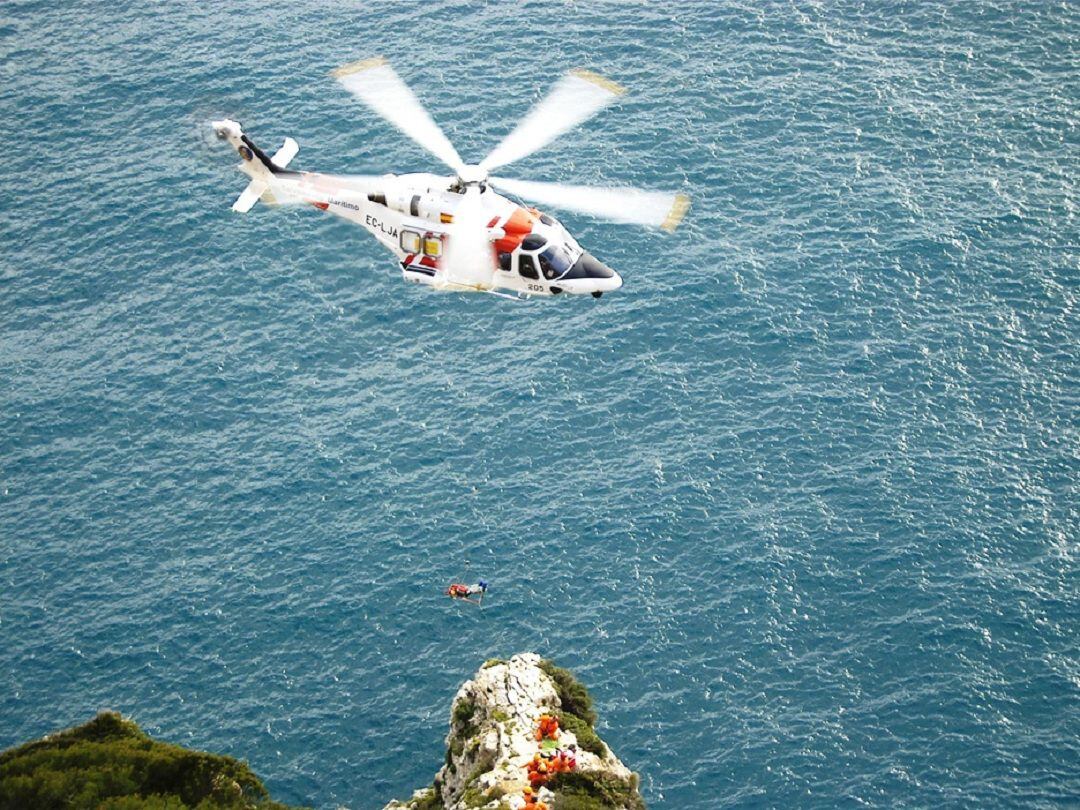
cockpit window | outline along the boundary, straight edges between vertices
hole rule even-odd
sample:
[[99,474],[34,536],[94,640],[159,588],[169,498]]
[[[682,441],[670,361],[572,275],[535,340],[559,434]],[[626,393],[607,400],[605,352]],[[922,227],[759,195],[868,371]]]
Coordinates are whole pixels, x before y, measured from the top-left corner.
[[530,279],[538,279],[539,277],[531,256],[527,254],[521,254],[518,258],[518,262],[519,272],[522,277]]
[[550,280],[560,277],[569,270],[578,257],[567,244],[557,244],[551,246],[540,254],[539,259],[540,266],[546,278]]
[[544,236],[538,234],[532,233],[525,237],[522,243],[522,249],[531,252],[546,246],[547,240]]

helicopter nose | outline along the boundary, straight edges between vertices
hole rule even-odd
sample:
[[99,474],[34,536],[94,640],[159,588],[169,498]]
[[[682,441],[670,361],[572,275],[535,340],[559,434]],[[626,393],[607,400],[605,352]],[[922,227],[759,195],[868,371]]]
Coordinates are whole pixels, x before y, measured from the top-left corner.
[[583,252],[582,255],[566,274],[563,278],[570,279],[584,278],[591,279],[610,279],[616,276],[616,272],[587,252]]
[[588,252],[584,252],[575,264],[558,280],[558,284],[569,292],[590,292],[594,294],[615,290],[622,286],[622,279],[615,271],[597,259]]
[[604,280],[598,280],[598,285],[595,295],[600,292],[613,291],[618,289],[623,285],[623,281],[620,275],[616,272],[612,270],[612,276]]

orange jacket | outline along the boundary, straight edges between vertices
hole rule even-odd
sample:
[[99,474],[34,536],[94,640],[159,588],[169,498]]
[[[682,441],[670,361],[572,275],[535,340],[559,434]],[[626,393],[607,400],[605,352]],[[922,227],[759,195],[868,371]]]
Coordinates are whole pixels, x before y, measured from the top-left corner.
[[546,738],[557,739],[559,726],[557,718],[545,714],[540,717],[536,734],[536,738],[538,741]]

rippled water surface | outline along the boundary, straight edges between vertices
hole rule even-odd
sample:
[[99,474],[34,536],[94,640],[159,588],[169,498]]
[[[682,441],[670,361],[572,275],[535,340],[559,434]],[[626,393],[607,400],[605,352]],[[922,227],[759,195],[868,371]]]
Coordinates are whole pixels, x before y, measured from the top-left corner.
[[[651,807],[1071,804],[1080,796],[1077,221],[1078,13],[1075,3],[765,3],[241,3],[6,3],[0,10],[0,246],[0,747],[118,708],[166,739],[246,757],[282,801],[370,809],[428,783],[441,761],[449,704],[457,685],[487,657],[535,649],[576,670],[595,692],[604,737],[641,777]],[[346,172],[438,170],[432,159],[353,101],[326,74],[343,61],[386,54],[468,159],[479,159],[564,70],[582,65],[624,83],[631,92],[583,128],[513,168],[522,178],[687,190],[695,205],[675,236],[564,215],[581,242],[628,279],[615,296],[518,304],[489,297],[435,295],[402,283],[392,258],[360,230],[308,210],[227,210],[244,184],[231,153],[206,136],[206,120],[228,113],[271,150],[290,134],[302,145],[296,166]],[[484,574],[495,584],[482,611],[449,604],[439,593],[449,579]]]

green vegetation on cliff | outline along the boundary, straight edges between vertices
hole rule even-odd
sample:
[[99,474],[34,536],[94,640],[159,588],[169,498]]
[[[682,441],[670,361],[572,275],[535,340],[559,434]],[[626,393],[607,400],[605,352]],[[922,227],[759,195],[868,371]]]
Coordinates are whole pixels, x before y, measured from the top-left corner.
[[588,751],[602,758],[607,757],[607,750],[606,746],[591,726],[587,724],[576,715],[566,712],[560,712],[558,716],[560,727],[574,734],[581,749]]
[[577,739],[580,747],[602,758],[607,756],[607,748],[593,729],[598,716],[593,708],[592,698],[587,689],[569,670],[556,666],[551,660],[544,660],[539,666],[553,681],[560,700],[561,711],[558,715],[560,726],[573,733]]
[[[557,774],[546,786],[556,794],[553,810],[611,810],[615,808],[629,808],[633,810],[645,810],[645,805],[638,791],[637,776],[625,781],[610,775],[579,771]],[[608,748],[593,729],[598,716],[593,708],[592,698],[587,689],[571,672],[555,665],[551,660],[544,660],[539,666],[553,681],[560,701],[561,711],[559,715],[560,726],[573,733],[581,748],[603,758],[608,756]]]
[[540,667],[553,681],[560,700],[562,710],[576,716],[586,723],[590,728],[594,726],[597,720],[597,715],[593,708],[592,698],[585,686],[579,682],[571,672],[556,665],[550,660],[541,661]]
[[627,781],[605,774],[576,771],[557,774],[546,786],[554,792],[556,797],[553,803],[553,810],[617,810],[624,807],[630,810],[646,810],[646,806],[639,794],[636,775],[632,780]]
[[106,712],[82,725],[0,753],[0,810],[25,810],[43,808],[62,810],[189,810],[290,810],[288,806],[271,800],[265,787],[245,763],[228,757],[193,750],[151,739],[133,722],[122,718],[118,713]]
[[428,789],[417,799],[411,800],[407,806],[412,810],[444,810],[444,805],[441,799],[438,789],[433,787]]

